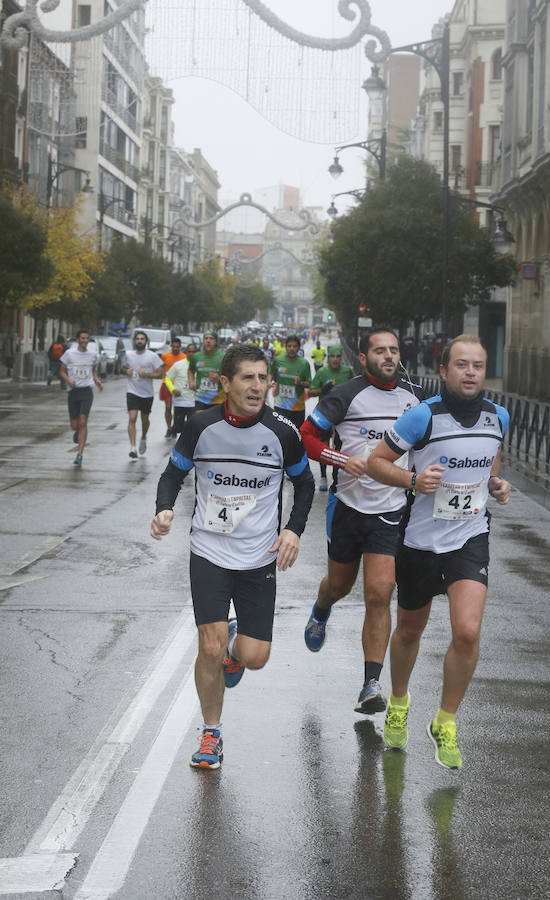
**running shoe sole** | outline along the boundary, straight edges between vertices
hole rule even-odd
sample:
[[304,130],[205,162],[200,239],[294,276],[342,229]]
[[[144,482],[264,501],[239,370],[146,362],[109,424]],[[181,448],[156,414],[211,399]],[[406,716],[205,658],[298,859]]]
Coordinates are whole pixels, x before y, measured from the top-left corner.
[[214,770],[220,768],[220,764],[223,759],[223,751],[218,757],[218,761],[211,764],[206,761],[202,761],[196,762],[191,759],[190,764],[191,768]]
[[386,700],[381,694],[376,697],[358,704],[354,707],[355,711],[366,715],[370,715],[376,713],[386,711]]

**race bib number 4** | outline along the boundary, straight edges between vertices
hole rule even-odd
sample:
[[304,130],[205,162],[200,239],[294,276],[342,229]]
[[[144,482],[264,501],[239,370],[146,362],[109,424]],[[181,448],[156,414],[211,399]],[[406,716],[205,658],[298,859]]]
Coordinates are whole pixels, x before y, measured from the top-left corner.
[[465,484],[441,483],[434,497],[434,506],[433,517],[448,520],[454,520],[467,519],[479,515],[483,508],[483,490],[480,482]]
[[207,501],[205,519],[205,528],[210,531],[223,534],[232,534],[244,519],[256,507],[256,495],[247,494],[230,496],[222,496],[209,492]]

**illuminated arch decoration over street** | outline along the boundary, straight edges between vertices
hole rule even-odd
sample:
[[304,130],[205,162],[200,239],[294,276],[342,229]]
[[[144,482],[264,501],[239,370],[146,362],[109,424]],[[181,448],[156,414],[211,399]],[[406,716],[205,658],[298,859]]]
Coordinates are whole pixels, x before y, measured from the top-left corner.
[[367,0],[338,0],[338,15],[353,26],[348,33],[339,37],[320,37],[297,30],[281,19],[261,0],[147,0],[124,0],[97,23],[69,30],[48,29],[40,17],[58,9],[62,0],[26,0],[23,10],[6,18],[0,42],[7,49],[22,47],[31,33],[46,44],[69,44],[98,38],[138,10],[145,10],[147,25],[146,53],[151,72],[168,83],[186,77],[204,78],[220,83],[240,96],[278,129],[301,140],[332,145],[342,144],[357,138],[363,130],[360,86],[363,75],[364,58],[381,62],[391,52],[391,44],[386,33],[373,25],[370,6]]
[[295,232],[308,230],[312,234],[319,234],[319,225],[313,220],[309,211],[305,209],[292,213],[287,213],[287,221],[282,221],[272,214],[263,206],[253,201],[252,196],[248,193],[243,193],[237,201],[227,206],[214,216],[197,222],[193,217],[193,210],[188,205],[182,208],[179,221],[188,227],[198,230],[206,229],[234,210],[241,207],[253,207],[265,215],[278,226],[284,229]]

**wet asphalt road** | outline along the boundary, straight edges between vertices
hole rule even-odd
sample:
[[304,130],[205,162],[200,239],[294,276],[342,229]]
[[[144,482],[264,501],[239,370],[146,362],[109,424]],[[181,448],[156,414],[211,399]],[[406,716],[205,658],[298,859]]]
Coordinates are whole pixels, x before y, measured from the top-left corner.
[[[154,403],[148,455],[134,464],[128,462],[124,379],[112,379],[94,401],[83,470],[72,469],[73,448],[63,393],[53,388],[0,386],[0,496],[2,504],[0,590],[2,709],[0,750],[0,894],[5,897],[138,900],[380,898],[433,900],[549,898],[549,680],[550,513],[515,489],[508,508],[494,507],[490,587],[479,665],[459,718],[464,765],[458,774],[437,767],[424,727],[438,706],[442,659],[449,635],[446,601],[436,600],[411,685],[410,738],[406,753],[383,751],[383,714],[367,719],[352,711],[362,680],[361,646],[362,598],[358,588],[334,610],[324,651],[311,655],[303,644],[303,628],[325,567],[324,495],[317,493],[297,565],[279,578],[273,652],[265,670],[246,673],[238,688],[227,694],[223,717],[225,759],[218,773],[195,772],[188,767],[200,720],[192,679],[195,642],[187,574],[187,536],[193,491],[191,482],[182,488],[173,534],[160,544],[147,537],[157,480],[169,452],[159,400]],[[389,688],[387,665],[381,680]]]

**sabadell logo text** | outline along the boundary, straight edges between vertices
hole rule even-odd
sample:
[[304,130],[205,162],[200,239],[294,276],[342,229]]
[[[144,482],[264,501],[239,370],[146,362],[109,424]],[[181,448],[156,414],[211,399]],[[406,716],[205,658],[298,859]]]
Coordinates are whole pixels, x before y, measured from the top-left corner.
[[455,457],[449,458],[445,456],[441,456],[439,462],[443,465],[447,465],[449,469],[472,468],[490,468],[494,461],[495,457],[483,457],[479,459],[471,459],[467,457],[463,459],[459,459]]
[[214,473],[212,470],[208,470],[207,477],[216,485],[220,485],[254,489],[258,489],[269,486],[271,479],[271,475],[264,479],[252,478],[253,479],[241,478],[235,475],[223,475],[219,473]]

